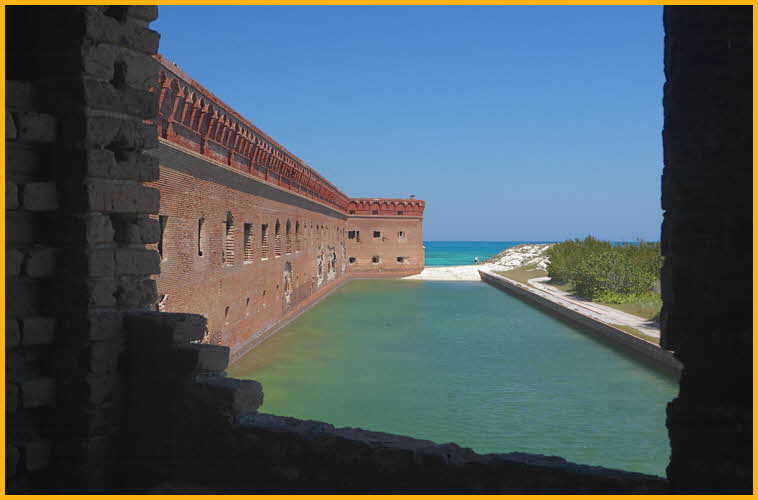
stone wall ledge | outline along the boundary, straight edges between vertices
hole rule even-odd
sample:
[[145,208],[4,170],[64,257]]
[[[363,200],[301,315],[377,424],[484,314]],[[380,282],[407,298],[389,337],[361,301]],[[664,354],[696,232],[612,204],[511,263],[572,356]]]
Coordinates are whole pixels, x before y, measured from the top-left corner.
[[[667,481],[655,476],[571,463],[560,457],[522,453],[480,454],[452,443],[440,444],[410,437],[353,428],[337,428],[327,423],[259,413],[249,413],[238,416],[221,441],[233,445],[214,456],[213,474],[207,474],[217,486],[205,483],[206,490],[242,493],[493,493],[501,494],[534,493],[550,494],[565,493],[671,493]],[[192,474],[178,474],[172,480],[193,481]],[[255,474],[245,473],[254,469]]]
[[654,368],[678,379],[683,367],[681,362],[675,358],[672,352],[661,348],[657,345],[629,334],[610,325],[567,308],[531,291],[529,288],[509,279],[485,270],[479,270],[480,277],[483,281],[570,323],[575,326],[627,352],[648,363]]

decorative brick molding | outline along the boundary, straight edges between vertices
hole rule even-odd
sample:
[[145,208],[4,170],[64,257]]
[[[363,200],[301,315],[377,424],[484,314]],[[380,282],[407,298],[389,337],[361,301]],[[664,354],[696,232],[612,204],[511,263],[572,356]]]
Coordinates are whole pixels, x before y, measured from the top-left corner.
[[398,216],[415,217],[423,217],[424,210],[426,205],[424,201],[413,198],[403,199],[381,198],[350,198],[348,205],[348,212],[350,215],[365,216],[400,217]]
[[161,137],[266,181],[345,212],[347,208],[348,197],[314,170],[228,106],[197,82],[185,74],[175,65],[160,55],[155,55],[156,59],[161,65],[158,96],[158,116],[156,120]]

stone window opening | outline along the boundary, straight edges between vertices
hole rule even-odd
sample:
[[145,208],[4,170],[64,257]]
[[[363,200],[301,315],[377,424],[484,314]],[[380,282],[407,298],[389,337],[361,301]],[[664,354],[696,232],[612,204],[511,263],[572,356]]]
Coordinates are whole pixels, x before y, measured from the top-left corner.
[[295,250],[298,251],[302,251],[302,235],[301,226],[299,221],[296,221],[295,226],[295,246],[296,244]]
[[205,220],[205,218],[201,216],[198,220],[197,244],[197,255],[199,256],[203,256],[202,243],[202,233],[203,227]]
[[243,258],[243,262],[246,264],[252,263],[253,259],[253,223],[245,223],[244,225],[243,244],[244,242]]
[[267,260],[269,255],[268,234],[268,224],[261,224],[261,260]]
[[402,215],[400,216],[404,215],[404,211],[400,210],[398,210],[397,213],[397,215]]
[[377,210],[372,210],[372,215],[378,215],[379,213],[379,211]]
[[349,257],[349,263],[352,264],[356,263],[357,261],[358,260],[354,257]]
[[372,256],[372,260],[371,258],[372,263],[377,264],[381,263],[380,262],[380,257],[375,255],[376,256]]
[[398,263],[404,263],[406,258],[407,257],[402,256],[398,256],[396,259]]
[[349,210],[349,214],[353,215],[355,214],[355,210]]
[[225,266],[232,266],[234,263],[234,222],[233,217],[230,211],[227,211],[227,214],[225,224],[225,232],[224,245],[222,259]]
[[225,309],[224,320],[225,324],[229,324],[229,320],[230,306],[226,306]]
[[373,231],[373,237],[376,238],[380,238],[381,236],[381,232],[379,231]]
[[398,234],[398,239],[402,239],[400,240],[406,239],[406,235],[404,231],[399,231]]
[[291,226],[291,222],[288,218],[285,225],[285,254],[292,254],[292,243]]
[[157,248],[160,256],[160,261],[166,261],[165,248],[164,235],[166,228],[167,224],[168,216],[161,215],[159,217],[160,233],[160,237]]
[[281,224],[277,218],[275,225],[275,233],[274,252],[275,258],[280,257],[282,253],[281,229]]

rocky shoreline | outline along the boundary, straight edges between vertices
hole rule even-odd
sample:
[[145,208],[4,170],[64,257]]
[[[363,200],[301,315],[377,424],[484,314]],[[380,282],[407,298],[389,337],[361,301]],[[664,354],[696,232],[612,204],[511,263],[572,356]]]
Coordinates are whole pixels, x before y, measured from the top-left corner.
[[503,250],[494,256],[484,261],[483,264],[488,264],[497,270],[505,271],[524,266],[528,266],[533,269],[539,269],[546,270],[549,263],[549,257],[544,253],[554,244],[521,244]]

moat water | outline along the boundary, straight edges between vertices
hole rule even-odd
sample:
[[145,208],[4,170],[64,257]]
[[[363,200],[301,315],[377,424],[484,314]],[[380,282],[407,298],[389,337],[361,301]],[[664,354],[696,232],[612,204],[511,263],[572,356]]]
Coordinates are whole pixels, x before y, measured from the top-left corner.
[[260,411],[416,437],[441,443],[454,442],[482,453],[518,451],[561,456],[571,461],[664,476],[669,456],[669,444],[665,424],[665,405],[677,394],[676,382],[560,321],[482,282],[425,282],[401,280],[358,280],[349,282],[232,366],[230,376],[256,379],[264,385],[265,401]]

